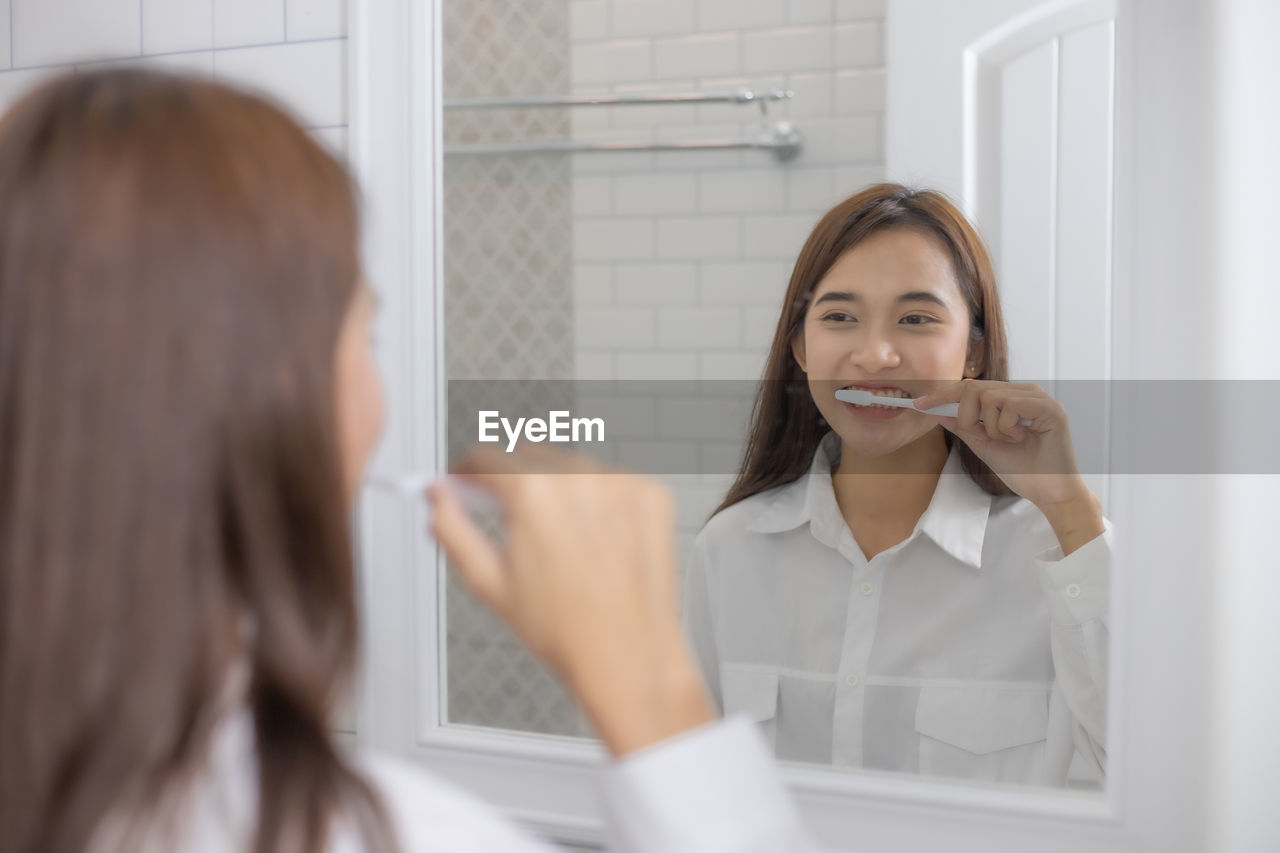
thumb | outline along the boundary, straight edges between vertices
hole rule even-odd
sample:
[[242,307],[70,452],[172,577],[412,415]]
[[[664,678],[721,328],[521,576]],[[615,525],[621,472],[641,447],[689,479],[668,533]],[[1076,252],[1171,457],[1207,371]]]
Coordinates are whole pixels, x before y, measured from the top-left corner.
[[488,606],[500,615],[506,614],[511,595],[509,578],[502,553],[492,540],[481,530],[467,513],[456,496],[446,487],[434,483],[427,492],[435,510],[431,526],[433,536],[445,551],[450,563],[470,590]]

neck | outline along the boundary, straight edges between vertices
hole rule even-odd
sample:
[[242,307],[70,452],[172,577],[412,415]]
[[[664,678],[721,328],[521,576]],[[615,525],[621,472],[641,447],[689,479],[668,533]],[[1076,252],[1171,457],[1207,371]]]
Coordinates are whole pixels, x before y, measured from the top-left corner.
[[873,514],[880,518],[895,518],[914,523],[928,506],[948,456],[948,451],[942,429],[938,427],[911,444],[885,455],[872,457],[857,454],[843,443],[840,463],[831,477],[837,503],[846,519],[859,515]]

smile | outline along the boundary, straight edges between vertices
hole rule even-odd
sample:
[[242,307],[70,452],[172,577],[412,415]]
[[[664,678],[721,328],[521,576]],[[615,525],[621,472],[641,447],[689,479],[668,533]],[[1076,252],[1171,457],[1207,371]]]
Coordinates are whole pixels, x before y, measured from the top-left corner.
[[[892,387],[872,387],[856,384],[842,386],[841,390],[851,389],[869,392],[875,396],[902,399],[913,399],[914,395],[900,388]],[[900,407],[875,405],[864,405],[845,403],[845,405],[855,409],[887,410],[897,412],[903,411]]]

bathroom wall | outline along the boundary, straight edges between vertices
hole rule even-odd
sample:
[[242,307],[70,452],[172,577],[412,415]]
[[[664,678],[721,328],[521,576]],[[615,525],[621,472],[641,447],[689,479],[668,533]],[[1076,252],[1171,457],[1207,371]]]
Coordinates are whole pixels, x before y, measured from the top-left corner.
[[346,77],[346,0],[0,0],[0,108],[5,107],[31,84],[50,73],[107,63],[136,62],[144,66],[170,68],[249,86],[266,91],[293,110],[301,122],[337,151],[345,151],[347,118]]

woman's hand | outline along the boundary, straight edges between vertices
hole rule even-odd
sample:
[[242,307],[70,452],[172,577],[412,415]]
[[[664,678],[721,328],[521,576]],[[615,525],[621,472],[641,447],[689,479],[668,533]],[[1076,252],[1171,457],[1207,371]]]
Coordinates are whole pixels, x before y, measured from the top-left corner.
[[428,494],[436,506],[432,531],[466,584],[512,628],[519,637],[567,683],[614,755],[621,755],[711,720],[714,716],[699,673],[685,642],[678,618],[674,508],[669,492],[656,481],[603,468],[581,457],[540,449],[511,454],[485,449],[472,452],[454,473],[493,493],[502,509],[506,542],[501,546],[479,529],[447,487],[433,486]]
[[[967,445],[1011,490],[1035,504],[1051,522],[1065,555],[1103,532],[1100,504],[1083,480],[1076,464],[1066,413],[1060,403],[1035,384],[965,379],[918,398],[914,404],[918,411],[947,403],[959,403],[958,417],[932,416]],[[1022,418],[1031,421],[1029,426],[1018,424]]]

